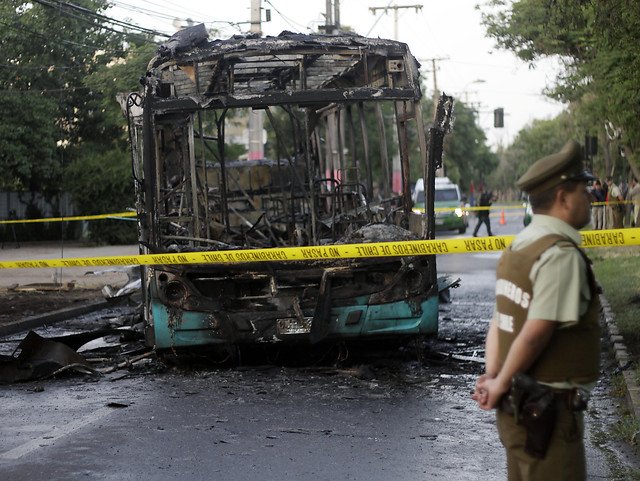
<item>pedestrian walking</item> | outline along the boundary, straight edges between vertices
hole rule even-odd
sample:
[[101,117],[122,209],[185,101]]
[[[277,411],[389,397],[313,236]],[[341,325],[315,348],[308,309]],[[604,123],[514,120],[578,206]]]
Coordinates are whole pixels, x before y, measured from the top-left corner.
[[591,192],[592,198],[592,205],[591,209],[592,215],[592,225],[593,229],[598,230],[604,229],[605,209],[605,193],[602,187],[602,184],[600,180],[596,179],[593,184],[593,188]]
[[611,225],[607,228],[618,229],[623,228],[623,223],[624,199],[618,186],[613,181],[612,176],[608,176],[606,180],[608,187],[607,209],[611,220]]
[[491,226],[490,219],[490,207],[492,204],[493,197],[492,192],[482,192],[480,196],[478,204],[480,208],[477,212],[478,220],[476,225],[474,229],[473,236],[476,237],[479,230],[481,224],[485,224],[488,236],[492,236]]
[[595,386],[599,373],[600,339],[600,308],[597,285],[587,257],[577,245],[582,241],[578,230],[590,223],[590,198],[586,183],[595,178],[584,169],[580,145],[571,140],[559,152],[536,161],[517,182],[519,188],[528,193],[534,214],[530,225],[521,231],[502,255],[497,268],[496,303],[486,340],[485,374],[479,377],[472,397],[485,410],[497,408],[496,419],[501,442],[505,446],[509,481],[584,481],[586,477],[584,442],[584,411],[589,391]]

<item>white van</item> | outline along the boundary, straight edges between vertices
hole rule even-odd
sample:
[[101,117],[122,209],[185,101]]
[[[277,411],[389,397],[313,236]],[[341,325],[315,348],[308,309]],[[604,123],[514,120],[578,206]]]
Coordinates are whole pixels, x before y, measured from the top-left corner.
[[[459,233],[465,233],[468,226],[468,214],[459,187],[455,184],[447,177],[435,177],[435,224],[436,230],[458,230]],[[413,193],[414,211],[419,212],[425,212],[425,203],[424,180],[421,178],[416,181]]]

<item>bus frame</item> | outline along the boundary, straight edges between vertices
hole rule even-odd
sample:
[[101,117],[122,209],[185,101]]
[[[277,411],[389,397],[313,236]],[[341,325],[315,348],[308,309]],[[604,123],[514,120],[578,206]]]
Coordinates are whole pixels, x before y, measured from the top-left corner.
[[[144,254],[214,251],[434,239],[433,194],[435,171],[441,164],[443,138],[451,123],[452,98],[442,95],[427,139],[421,104],[419,65],[404,43],[349,34],[331,35],[307,35],[284,32],[277,37],[239,36],[210,42],[203,25],[181,31],[159,48],[142,80],[144,92],[130,94],[126,103],[135,180],[140,252]],[[332,340],[403,338],[436,335],[438,328],[438,284],[435,255],[341,259],[149,266],[141,268],[146,340],[158,350],[278,342],[315,343]],[[278,158],[230,159],[227,132],[242,112],[260,112],[269,120]],[[426,190],[426,214],[412,212],[410,163],[420,162]],[[394,129],[388,130],[389,115]]]

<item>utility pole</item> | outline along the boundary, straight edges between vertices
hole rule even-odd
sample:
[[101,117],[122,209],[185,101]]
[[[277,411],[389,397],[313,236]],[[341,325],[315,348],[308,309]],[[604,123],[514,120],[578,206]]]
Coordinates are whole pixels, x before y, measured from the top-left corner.
[[398,14],[399,10],[404,9],[415,9],[416,13],[422,9],[423,5],[414,4],[416,5],[395,5],[383,7],[370,7],[370,11],[375,15],[377,11],[382,10],[387,14],[389,10],[392,10],[394,14],[394,40],[398,40]]
[[421,62],[431,62],[432,66],[433,82],[433,116],[435,119],[435,113],[440,96],[437,81],[437,66],[436,62],[450,59],[447,57],[439,57],[437,58],[422,58],[418,60]]
[[260,34],[261,36],[261,0],[251,0],[250,15],[250,32]]
[[[326,155],[327,169],[331,169],[331,174],[336,176],[340,181],[346,181],[346,175],[344,161],[340,132],[344,130],[344,114],[342,108],[336,112],[328,114],[326,118]],[[339,0],[326,0],[325,25],[318,28],[322,30],[328,35],[335,35],[339,33],[340,27],[340,5]]]
[[[250,110],[249,117],[249,148],[248,159],[253,160],[264,159],[263,128],[263,109]],[[262,36],[261,25],[261,0],[251,0],[251,5],[250,32]]]
[[[371,13],[375,15],[378,11],[382,10],[386,14],[388,14],[390,10],[394,12],[394,40],[399,41],[398,20],[398,12],[402,9],[415,9],[416,13],[424,6],[415,4],[416,5],[395,5],[384,7],[369,7]],[[399,152],[396,152],[392,160],[392,192],[402,192],[402,170]],[[398,129],[392,129],[394,140],[394,144],[398,146]]]
[[324,29],[326,34],[333,35],[337,33],[340,29],[340,0],[326,0],[325,25],[318,28]]

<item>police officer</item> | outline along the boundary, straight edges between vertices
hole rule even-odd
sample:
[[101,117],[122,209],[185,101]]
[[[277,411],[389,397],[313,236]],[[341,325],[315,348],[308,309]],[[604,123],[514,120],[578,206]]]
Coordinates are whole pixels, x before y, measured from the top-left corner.
[[[559,152],[536,161],[517,182],[518,187],[528,194],[534,215],[530,224],[516,236],[511,245],[503,252],[497,268],[496,305],[487,336],[485,374],[478,378],[473,397],[484,410],[497,408],[497,425],[500,438],[506,450],[508,477],[509,481],[545,480],[586,480],[586,468],[583,437],[585,404],[576,401],[595,386],[599,372],[600,332],[600,310],[598,290],[588,259],[578,247],[581,240],[578,230],[590,222],[590,196],[586,183],[595,177],[583,169],[580,145],[570,140]],[[531,450],[532,431],[523,411],[517,412],[530,396],[525,392],[521,400],[514,398],[513,378],[522,372],[534,379],[533,385],[549,394],[552,414],[545,424],[549,429],[550,437],[542,452]],[[512,411],[515,406],[518,418]]]

